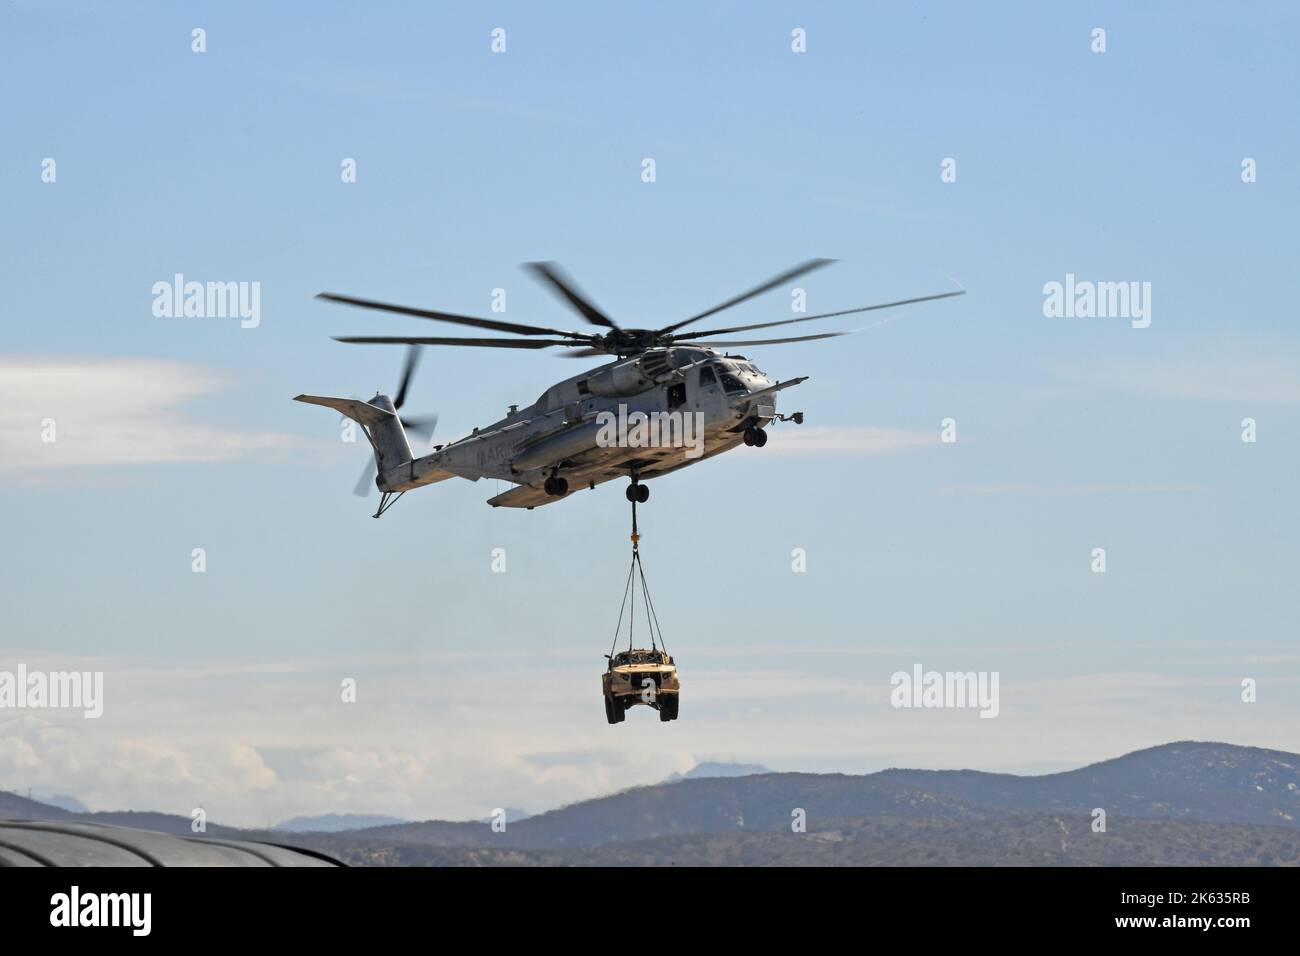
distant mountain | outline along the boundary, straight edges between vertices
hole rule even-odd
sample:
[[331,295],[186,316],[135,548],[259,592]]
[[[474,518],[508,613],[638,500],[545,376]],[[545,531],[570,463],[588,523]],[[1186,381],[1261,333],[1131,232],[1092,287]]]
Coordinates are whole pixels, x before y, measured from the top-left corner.
[[[26,798],[8,791],[0,791],[0,819],[58,822],[81,821],[131,827],[176,835],[189,835],[194,834],[191,817],[145,811],[117,811],[74,813],[57,806]],[[217,824],[208,824],[204,836],[230,836],[240,833],[238,829]]]
[[24,797],[12,792],[0,790],[0,819],[45,820],[69,819],[73,814],[62,808]]
[[968,771],[886,770],[874,777],[1001,811],[1019,811],[1104,808],[1110,813],[1136,817],[1300,826],[1300,754],[1215,743],[1177,742],[1140,751],[1075,770],[1043,776],[1024,777]]
[[[508,817],[504,832],[494,832],[488,822],[391,822],[391,818],[338,815],[304,818],[319,828],[322,821],[348,821],[335,832],[240,831],[209,823],[207,835],[291,843],[365,865],[689,865],[810,864],[833,865],[1300,865],[1300,754],[1213,743],[1180,742],[1146,749],[1076,770],[1040,776],[894,769],[866,775],[774,773],[761,767],[704,764],[679,779],[596,798],[523,819]],[[130,812],[79,814],[0,792],[0,817],[107,822],[174,833],[190,833],[189,817]],[[1106,809],[1106,832],[1092,831],[1092,809]],[[384,825],[354,829],[371,818]],[[730,775],[714,775],[713,766],[724,767]]]
[[[303,846],[358,866],[1241,866],[1300,865],[1300,840],[1293,829],[1269,826],[1110,818],[1105,834],[1091,832],[1091,818],[1081,814],[1023,814],[974,821],[889,817],[844,819],[811,824],[806,833],[751,830],[612,842],[590,847],[525,850],[486,845],[472,847],[444,846],[368,839],[360,834],[313,835]],[[286,842],[298,843],[307,837],[286,837]]]
[[889,770],[867,775],[769,773],[732,777],[703,777],[632,789],[534,816],[495,834],[481,824],[430,821],[358,832],[368,838],[446,847],[486,847],[520,849],[558,849],[698,834],[789,830],[796,810],[803,810],[810,830],[822,821],[887,817],[967,822],[1028,813],[1066,814],[1089,819],[1092,808],[1101,807],[1114,817],[1272,825],[1300,829],[1300,755],[1220,744],[1182,742],[1153,748],[1066,773],[1029,777],[968,771]]
[[334,833],[375,827],[396,825],[408,822],[400,818],[381,815],[339,814],[326,814],[315,816],[299,816],[276,825],[273,830],[292,832],[321,832]]
[[75,797],[64,794],[53,794],[38,792],[33,792],[32,799],[47,805],[52,806],[74,813],[86,813],[90,812],[88,807]]
[[698,764],[684,774],[674,773],[669,776],[666,782],[673,782],[684,779],[719,778],[749,776],[753,775],[771,773],[772,771],[762,765],[721,762],[706,762]]
[[495,834],[484,824],[431,821],[358,832],[363,836],[447,846],[504,846],[523,849],[575,847],[688,834],[789,829],[796,807],[820,819],[873,815],[976,820],[983,812],[956,799],[935,795],[871,777],[782,773],[730,778],[704,778],[636,788],[534,816]]
[[[519,808],[509,807],[501,808],[504,812],[504,818],[507,825],[527,819],[530,815],[527,811]],[[494,821],[494,817],[487,817],[482,819],[478,822],[491,825]]]

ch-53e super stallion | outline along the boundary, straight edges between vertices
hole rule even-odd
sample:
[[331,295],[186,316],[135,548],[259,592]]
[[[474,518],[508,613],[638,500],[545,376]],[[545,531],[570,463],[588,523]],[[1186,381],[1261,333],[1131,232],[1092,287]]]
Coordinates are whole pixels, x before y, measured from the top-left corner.
[[[377,394],[370,400],[300,395],[295,400],[333,408],[361,425],[374,451],[374,482],[381,494],[377,518],[407,491],[455,477],[503,479],[517,486],[488,500],[491,506],[532,508],[564,498],[575,490],[627,477],[627,500],[645,503],[650,493],[644,482],[744,445],[762,448],[767,442],[765,427],[775,420],[802,423],[803,413],[784,415],[776,412],[777,393],[805,381],[807,376],[776,381],[742,356],[715,350],[822,339],[848,334],[836,331],[782,338],[712,341],[710,337],[832,318],[961,295],[962,290],[809,316],[699,331],[680,330],[833,262],[814,258],[708,310],[657,329],[623,328],[598,308],[552,263],[531,263],[526,266],[584,319],[603,331],[578,332],[440,312],[327,293],[317,298],[365,308],[512,334],[518,337],[338,336],[338,342],[372,344],[405,344],[410,347],[396,396]],[[527,407],[511,406],[507,416],[416,458],[406,435],[432,431],[437,418],[405,419],[399,416],[422,345],[526,349],[566,348],[568,357],[612,356],[616,360],[558,382]],[[371,481],[369,466],[357,490],[362,495]]]

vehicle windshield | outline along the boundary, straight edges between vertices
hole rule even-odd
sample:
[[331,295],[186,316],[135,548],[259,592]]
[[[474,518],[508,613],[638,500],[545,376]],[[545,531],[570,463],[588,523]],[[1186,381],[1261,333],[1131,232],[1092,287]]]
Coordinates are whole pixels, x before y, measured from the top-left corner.
[[614,661],[616,665],[657,664],[663,664],[663,654],[655,651],[634,651],[632,652],[622,652],[616,655]]

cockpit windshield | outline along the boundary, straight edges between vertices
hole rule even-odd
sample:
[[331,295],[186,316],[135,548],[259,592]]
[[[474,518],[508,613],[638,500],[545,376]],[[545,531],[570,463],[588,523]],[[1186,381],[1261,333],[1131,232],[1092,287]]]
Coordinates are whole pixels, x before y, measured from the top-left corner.
[[725,369],[719,368],[719,378],[722,384],[724,390],[728,395],[745,393],[747,389],[744,383],[733,373]]

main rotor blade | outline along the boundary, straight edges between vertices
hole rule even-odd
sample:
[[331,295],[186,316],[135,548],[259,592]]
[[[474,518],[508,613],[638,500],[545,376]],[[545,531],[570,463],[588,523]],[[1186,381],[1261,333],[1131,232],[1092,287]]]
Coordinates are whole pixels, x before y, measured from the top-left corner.
[[570,332],[542,327],[473,317],[396,305],[371,300],[320,292],[315,298],[366,308],[463,325],[524,335],[535,335],[544,334],[565,336],[584,340],[592,338],[591,334]]
[[335,336],[336,341],[357,344],[399,344],[422,345],[447,345],[530,349],[537,349],[553,346],[572,346],[574,342],[561,340],[470,338],[390,336]]
[[410,345],[400,381],[399,387],[393,402],[395,408],[400,409],[404,403],[411,378],[418,362],[421,351],[421,347],[417,345]]
[[618,328],[617,324],[580,293],[572,279],[564,275],[555,263],[545,262],[531,262],[524,265],[545,283],[550,285],[555,292],[588,321],[596,325],[614,329]]
[[578,348],[559,353],[560,357],[571,358],[583,358],[601,356],[608,356],[610,353],[603,350],[591,348]]
[[825,333],[785,338],[739,341],[705,342],[690,341],[674,342],[675,345],[712,348],[777,344],[829,338],[849,334],[845,332],[831,332]]
[[950,292],[858,308],[791,319],[726,328],[700,332],[689,333],[691,337],[725,334],[830,318],[928,301],[963,295],[965,290]]
[[772,278],[761,284],[711,309],[659,330],[662,333],[667,333],[741,303],[792,280],[834,262],[834,259],[816,258],[805,262]]

